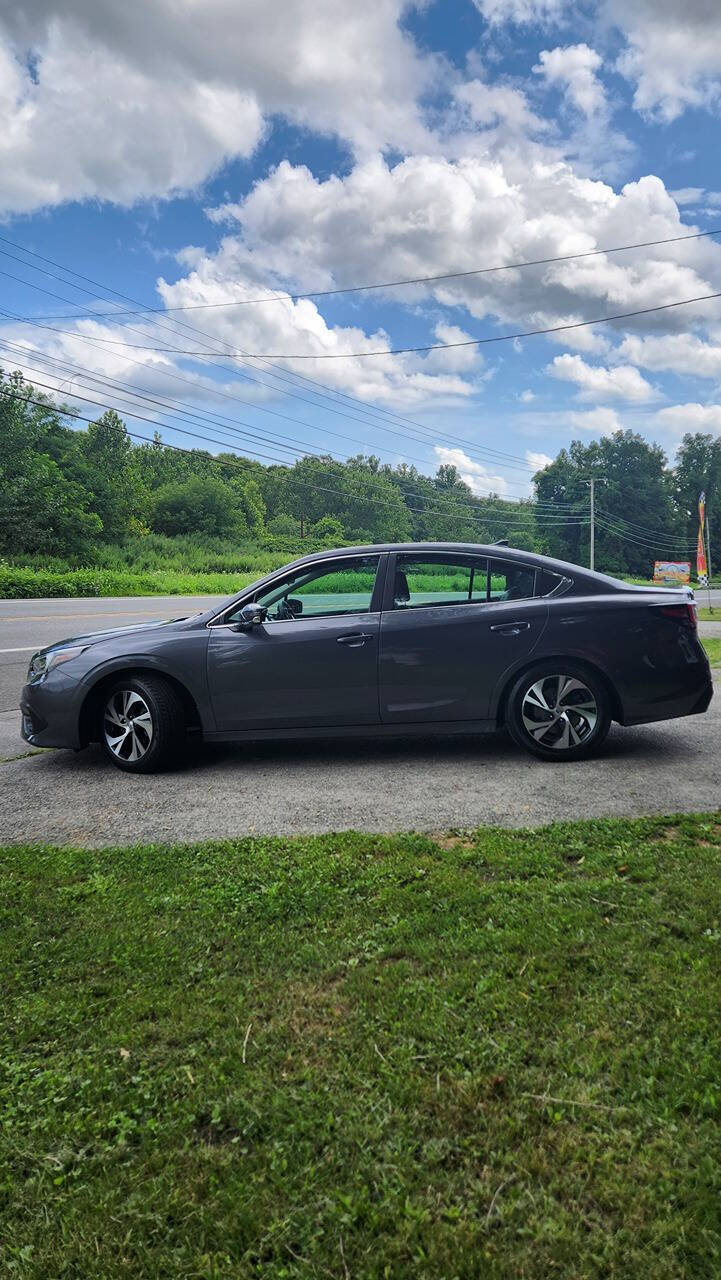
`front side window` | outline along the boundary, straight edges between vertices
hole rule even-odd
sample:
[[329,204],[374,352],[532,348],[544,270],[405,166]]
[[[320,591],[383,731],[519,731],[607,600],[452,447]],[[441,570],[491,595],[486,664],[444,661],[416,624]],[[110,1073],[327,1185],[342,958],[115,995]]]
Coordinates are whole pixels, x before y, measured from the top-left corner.
[[[306,565],[281,581],[259,591],[253,599],[268,610],[267,622],[275,622],[369,612],[371,604],[379,560],[377,555],[313,565]],[[226,616],[226,623],[237,621],[242,605],[233,613]]]
[[484,557],[466,556],[451,556],[439,558],[398,555],[396,559],[395,577],[393,591],[394,608],[399,609],[485,602],[487,591],[487,561]]

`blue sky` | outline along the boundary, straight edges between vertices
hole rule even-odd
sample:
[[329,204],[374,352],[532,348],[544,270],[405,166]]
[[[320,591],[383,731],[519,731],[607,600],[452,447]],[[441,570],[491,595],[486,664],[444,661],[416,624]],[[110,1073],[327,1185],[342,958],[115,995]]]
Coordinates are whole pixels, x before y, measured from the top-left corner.
[[[352,0],[191,0],[130,0],[120,9],[110,0],[36,0],[0,20],[0,103],[6,123],[0,143],[0,252],[3,364],[72,395],[115,404],[140,435],[154,429],[130,412],[158,421],[164,440],[194,444],[149,397],[184,410],[186,429],[216,435],[229,426],[228,446],[286,461],[301,451],[371,452],[433,472],[440,461],[454,461],[478,493],[528,494],[533,470],[565,444],[629,425],[673,452],[685,431],[721,432],[721,313],[717,301],[539,339],[363,359],[358,352],[459,342],[660,305],[721,290],[721,246],[712,238],[377,293],[247,305],[251,298],[496,266],[687,234],[721,226],[721,9],[706,0],[569,3],[565,0],[377,0],[360,7]],[[124,305],[112,290],[148,307],[194,308],[167,316],[109,316]],[[237,360],[232,352],[272,355],[273,364]]]

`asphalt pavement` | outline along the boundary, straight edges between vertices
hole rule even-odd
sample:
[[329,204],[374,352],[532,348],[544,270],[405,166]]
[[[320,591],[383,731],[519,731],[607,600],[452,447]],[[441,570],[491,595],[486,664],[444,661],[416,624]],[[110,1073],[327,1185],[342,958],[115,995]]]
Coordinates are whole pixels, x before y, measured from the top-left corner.
[[[97,746],[79,754],[57,751],[31,754],[19,734],[18,695],[31,651],[53,640],[94,629],[196,612],[219,598],[147,598],[0,602],[0,778],[0,841],[108,846],[144,842],[174,842],[257,834],[297,834],[356,828],[369,831],[438,830],[496,824],[516,827],[580,817],[621,816],[716,809],[721,805],[721,681],[716,680],[716,695],[707,714],[628,730],[614,726],[600,757],[590,762],[562,765],[541,763],[515,747],[503,733],[470,739],[370,740],[364,742],[269,744],[199,748],[185,769],[146,778],[122,774],[109,764]],[[707,634],[721,634],[721,623],[701,624]],[[713,602],[721,608],[721,591]]]
[[220,596],[165,597],[146,597],[8,600],[0,600],[0,713],[18,706],[19,695],[31,656],[37,649],[59,640],[108,627],[179,617],[205,610],[226,597]]

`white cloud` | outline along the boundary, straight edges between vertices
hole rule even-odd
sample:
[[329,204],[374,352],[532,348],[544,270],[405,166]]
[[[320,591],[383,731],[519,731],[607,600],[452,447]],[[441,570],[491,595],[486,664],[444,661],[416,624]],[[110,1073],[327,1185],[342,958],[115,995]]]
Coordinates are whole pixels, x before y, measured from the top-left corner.
[[605,407],[599,407],[585,412],[573,412],[569,414],[569,420],[572,426],[583,431],[596,433],[602,435],[608,435],[623,428],[615,410]]
[[542,452],[537,452],[530,450],[526,450],[525,455],[526,461],[536,472],[544,469],[552,463],[553,459],[548,455]]
[[548,85],[559,87],[565,95],[567,101],[588,117],[598,113],[606,113],[606,103],[604,87],[596,75],[603,62],[597,52],[584,43],[540,51],[538,64],[532,70],[542,77]]
[[559,21],[563,15],[565,9],[570,0],[474,0],[474,4],[488,21],[493,24],[511,22],[520,25],[546,24]]
[[524,132],[533,133],[547,131],[548,125],[531,110],[526,96],[520,89],[504,84],[489,84],[477,77],[457,86],[454,95],[455,101],[465,112],[471,124],[485,128],[501,125],[506,133]]
[[635,85],[634,106],[643,113],[657,115],[665,121],[674,120],[686,107],[703,107],[717,109],[721,100],[721,7],[713,0],[686,0],[682,6],[675,0],[608,0],[608,14],[625,35],[627,44],[618,61],[618,70]]
[[534,394],[530,389],[526,389],[519,394],[519,399],[522,403],[527,404],[533,402],[536,398]]
[[654,388],[639,374],[638,370],[630,366],[618,366],[610,368],[589,365],[579,356],[566,353],[555,357],[553,361],[547,368],[547,372],[553,377],[577,384],[581,399],[620,399],[633,402],[646,402],[655,396]]
[[705,194],[705,189],[698,187],[686,187],[680,189],[674,190],[669,193],[679,206],[694,205],[698,203]]
[[448,448],[440,446],[434,446],[434,451],[441,464],[455,466],[464,482],[470,487],[473,493],[481,495],[493,492],[502,495],[508,491],[508,483],[502,475],[492,473],[482,464],[472,459],[460,448]]
[[436,75],[438,60],[421,54],[400,28],[404,0],[381,0],[361,8],[352,0],[275,0],[272,9],[262,0],[205,0],[201,11],[194,0],[127,0],[122,5],[88,4],[86,0],[32,0],[21,8],[5,8],[0,19],[0,161],[3,173],[1,207],[7,211],[24,211],[70,199],[107,199],[123,203],[194,188],[230,157],[251,155],[262,134],[264,120],[276,113],[311,129],[341,137],[358,151],[422,146],[428,138],[417,103]]
[[707,378],[721,378],[721,333],[717,332],[714,340],[706,341],[691,333],[683,333],[672,335],[641,337],[637,335],[628,335],[617,350],[619,358],[627,360],[633,364],[653,371],[668,372]]
[[260,140],[263,126],[260,110],[253,96],[228,86],[168,76],[159,93],[144,74],[107,51],[81,39],[64,45],[56,28],[50,32],[34,85],[0,43],[0,109],[4,123],[0,138],[0,163],[3,175],[0,206],[8,211],[20,211],[58,203],[67,198],[100,198],[126,203],[161,192],[175,192],[193,188],[229,156],[248,156]]
[[[211,218],[229,224],[237,267],[263,281],[301,290],[337,287],[381,279],[413,278],[585,251],[633,241],[642,225],[648,238],[670,237],[682,232],[678,210],[659,178],[647,177],[616,191],[606,183],[584,179],[542,147],[508,147],[488,156],[464,155],[455,160],[429,155],[412,155],[392,166],[379,156],[359,162],[347,175],[320,181],[305,167],[283,162],[242,200],[211,211]],[[395,290],[390,296],[401,302],[419,302],[428,296],[447,306],[463,306],[474,319],[497,318],[505,324],[540,328],[668,302],[709,292],[721,266],[721,246],[703,239],[631,254],[598,256],[522,270],[511,270]],[[607,339],[588,327],[558,337],[566,345],[603,352]],[[691,319],[714,316],[709,303],[661,317],[668,332],[686,327]],[[234,270],[228,275],[230,297]],[[646,328],[659,323],[650,316]]]
[[699,403],[687,403],[668,407],[663,409],[658,413],[657,418],[660,423],[673,429],[679,433],[684,432],[721,432],[721,405],[703,405]]
[[437,342],[449,344],[449,349],[429,352],[424,362],[424,367],[435,372],[444,372],[463,373],[480,369],[483,364],[483,358],[477,346],[462,346],[456,347],[450,344],[472,342],[471,335],[458,326],[439,321],[434,328],[434,337]]
[[[688,107],[697,107],[718,111],[721,106],[721,6],[714,0],[644,0],[607,0],[593,7],[587,18],[594,24],[600,38],[608,38],[609,28],[615,28],[624,41],[616,68],[634,87],[634,107],[641,112],[671,122]],[[490,23],[497,26],[506,23],[557,27],[565,21],[578,27],[579,8],[572,0],[473,0],[477,7]]]

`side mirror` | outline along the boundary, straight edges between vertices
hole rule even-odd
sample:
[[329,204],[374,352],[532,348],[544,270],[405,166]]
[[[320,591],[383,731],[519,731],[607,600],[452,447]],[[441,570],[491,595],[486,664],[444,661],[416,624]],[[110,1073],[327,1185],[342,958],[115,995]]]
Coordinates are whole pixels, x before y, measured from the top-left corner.
[[239,620],[236,624],[237,630],[242,631],[251,629],[255,626],[260,625],[267,619],[267,609],[263,606],[255,602],[249,602],[241,608]]

